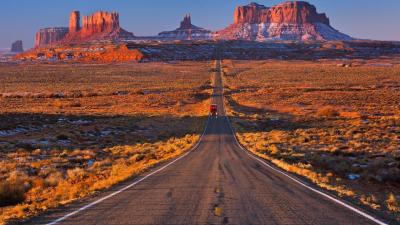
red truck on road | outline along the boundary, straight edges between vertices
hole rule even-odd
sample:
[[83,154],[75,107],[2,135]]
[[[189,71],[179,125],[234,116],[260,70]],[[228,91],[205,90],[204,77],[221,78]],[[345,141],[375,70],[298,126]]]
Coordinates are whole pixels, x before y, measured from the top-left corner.
[[218,111],[218,106],[216,104],[212,104],[211,106],[210,104],[210,112],[211,116],[213,116],[217,117]]

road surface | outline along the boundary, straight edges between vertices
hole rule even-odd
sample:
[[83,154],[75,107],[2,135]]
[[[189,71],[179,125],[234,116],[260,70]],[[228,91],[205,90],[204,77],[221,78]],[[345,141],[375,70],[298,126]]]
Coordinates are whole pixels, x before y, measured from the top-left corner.
[[[198,146],[187,155],[125,190],[119,193],[108,191],[101,196],[86,200],[33,219],[27,224],[57,224],[82,224],[86,225],[117,224],[262,224],[314,224],[318,225],[331,224],[376,224],[376,223],[296,182],[255,159],[238,146],[228,122],[224,115],[220,72],[216,72],[214,93],[212,97],[212,102],[218,105],[219,117],[210,119],[202,139]],[[99,199],[101,200],[83,209],[79,209]]]

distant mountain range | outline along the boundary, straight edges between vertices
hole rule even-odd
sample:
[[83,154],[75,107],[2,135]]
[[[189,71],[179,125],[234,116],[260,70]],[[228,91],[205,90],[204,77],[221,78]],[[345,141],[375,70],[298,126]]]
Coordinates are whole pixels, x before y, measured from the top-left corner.
[[[330,24],[328,17],[323,13],[318,13],[315,6],[303,1],[289,1],[270,7],[254,3],[244,6],[240,6],[235,9],[234,16],[234,22],[226,28],[222,30],[213,32],[203,28],[198,27],[192,24],[190,15],[186,15],[182,22],[180,27],[175,30],[160,32],[157,36],[142,38],[143,39],[166,41],[177,40],[236,40],[259,41],[287,40],[300,41],[320,41],[343,40],[352,40],[353,38],[334,29]],[[84,16],[81,24],[79,11],[73,11],[70,16],[69,27],[56,27],[40,29],[35,36],[35,47],[39,47],[56,44],[69,44],[92,41],[104,41],[109,40],[113,41],[124,40],[139,39],[132,33],[121,28],[119,22],[119,14],[115,12],[106,12],[100,11],[88,16]]]

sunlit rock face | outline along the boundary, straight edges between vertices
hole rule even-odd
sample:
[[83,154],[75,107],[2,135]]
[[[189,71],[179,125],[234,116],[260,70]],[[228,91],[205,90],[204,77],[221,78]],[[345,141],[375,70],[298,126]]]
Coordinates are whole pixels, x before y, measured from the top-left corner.
[[255,3],[244,6],[240,6],[235,9],[234,18],[234,23],[225,29],[217,32],[215,36],[217,39],[238,40],[255,40],[259,41],[278,40],[320,41],[327,40],[351,40],[351,37],[340,32],[331,27],[329,19],[325,13],[318,13],[315,6],[303,1],[288,1],[272,7],[268,7]]
[[121,28],[119,24],[119,14],[115,12],[108,12],[100,11],[82,18],[82,27],[81,24],[81,17],[79,11],[74,11],[70,13],[69,27],[59,27],[40,29],[35,36],[35,47],[40,47],[57,43],[63,44],[64,43],[76,43],[93,40],[108,40],[129,39],[134,37],[133,33],[127,31]]
[[65,41],[69,42],[73,41],[74,42],[84,41],[98,39],[108,39],[112,40],[133,38],[134,37],[133,33],[127,31],[121,28],[119,22],[119,14],[115,12],[108,12],[100,11],[91,15],[83,16],[82,21],[82,25],[80,28],[80,17],[79,12],[72,12],[70,17],[70,21],[69,34]]
[[69,33],[71,34],[79,32],[81,28],[80,23],[80,12],[78,11],[73,11],[72,13],[71,11],[69,22]]

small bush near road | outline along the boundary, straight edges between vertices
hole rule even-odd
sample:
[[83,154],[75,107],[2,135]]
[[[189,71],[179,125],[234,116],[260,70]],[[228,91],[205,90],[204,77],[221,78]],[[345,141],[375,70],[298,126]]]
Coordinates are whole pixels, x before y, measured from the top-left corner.
[[26,191],[23,182],[17,180],[15,181],[9,181],[5,180],[7,181],[1,181],[0,184],[0,207],[5,206],[15,205],[24,201],[25,199],[25,195]]

